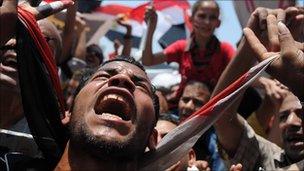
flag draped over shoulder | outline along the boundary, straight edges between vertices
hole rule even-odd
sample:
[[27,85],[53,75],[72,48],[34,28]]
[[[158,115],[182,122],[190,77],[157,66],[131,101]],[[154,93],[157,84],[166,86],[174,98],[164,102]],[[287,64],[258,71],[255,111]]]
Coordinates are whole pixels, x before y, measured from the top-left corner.
[[36,20],[32,14],[18,7],[18,17],[19,19],[17,27],[17,55],[18,69],[24,113],[28,122],[29,127],[35,141],[50,165],[54,166],[60,158],[64,150],[67,140],[67,129],[62,125],[61,120],[65,110],[64,101],[63,97],[57,72],[57,68],[51,51],[37,24]]
[[200,136],[214,124],[236,100],[240,97],[242,93],[267,67],[270,63],[279,56],[274,56],[260,63],[256,66],[252,68],[233,83],[216,96],[211,99],[210,101],[197,111],[191,115],[188,119],[166,135],[161,141],[158,145],[156,151],[149,153],[147,153],[142,162],[141,170],[164,170],[168,168],[180,160],[184,156],[185,156],[196,142]]

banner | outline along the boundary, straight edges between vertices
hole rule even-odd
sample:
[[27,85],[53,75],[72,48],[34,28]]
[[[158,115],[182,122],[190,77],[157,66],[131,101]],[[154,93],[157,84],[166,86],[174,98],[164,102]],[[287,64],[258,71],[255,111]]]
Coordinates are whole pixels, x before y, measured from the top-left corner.
[[245,89],[264,71],[271,62],[275,60],[279,56],[273,56],[253,67],[246,73],[220,93],[214,97],[206,104],[200,109],[191,115],[188,119],[166,135],[157,146],[156,151],[152,152],[146,154],[142,162],[141,170],[164,170],[168,168],[180,160],[183,156],[187,155],[188,152],[193,146],[201,135],[211,127],[225,112],[240,96]]

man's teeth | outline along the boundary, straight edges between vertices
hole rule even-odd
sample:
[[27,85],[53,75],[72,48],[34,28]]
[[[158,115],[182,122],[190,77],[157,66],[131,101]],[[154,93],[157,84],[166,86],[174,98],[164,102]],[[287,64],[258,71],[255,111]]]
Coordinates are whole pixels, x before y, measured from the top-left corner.
[[120,101],[124,101],[124,98],[118,95],[112,94],[110,94],[105,96],[104,95],[103,100],[111,99],[115,99]]
[[115,115],[108,113],[104,113],[101,115],[98,116],[102,118],[102,119],[113,120],[122,120],[122,118],[116,115]]

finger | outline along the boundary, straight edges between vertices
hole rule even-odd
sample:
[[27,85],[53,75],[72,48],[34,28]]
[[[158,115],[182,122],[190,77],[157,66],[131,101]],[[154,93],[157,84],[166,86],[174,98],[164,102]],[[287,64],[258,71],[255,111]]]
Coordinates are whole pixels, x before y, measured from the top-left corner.
[[304,43],[296,42],[295,41],[296,47],[297,48],[302,51],[304,51]]
[[286,12],[286,21],[285,22],[287,26],[291,23],[294,18],[295,18],[299,11],[296,7],[290,7],[285,10]]
[[258,55],[257,58],[259,61],[263,61],[264,60],[263,55],[265,53],[267,53],[267,50],[263,45],[258,39],[255,35],[252,30],[248,28],[244,28],[244,34],[247,41],[248,41],[249,45],[256,54]]
[[296,48],[294,40],[289,30],[286,26],[286,25],[281,22],[278,23],[279,38],[281,49],[281,51],[282,55],[288,58],[288,57],[292,57],[291,53],[292,54],[296,53],[298,49]]
[[62,10],[68,8],[68,7],[73,5],[75,3],[71,0],[64,0],[60,1],[56,1],[45,5],[40,6],[36,8],[38,12],[37,16],[36,17],[37,20],[45,18]]
[[266,9],[267,8],[258,8],[257,11],[258,11],[259,21],[259,25],[262,30],[266,29],[267,22],[266,21],[266,20],[268,13]]
[[267,17],[267,25],[268,37],[270,45],[270,49],[275,52],[279,50],[280,48],[278,36],[278,32],[277,19],[274,15],[270,15],[268,16]]
[[279,8],[279,9],[270,10],[268,11],[268,15],[271,14],[275,15],[278,21],[280,21],[284,23],[285,23],[286,13],[284,10]]

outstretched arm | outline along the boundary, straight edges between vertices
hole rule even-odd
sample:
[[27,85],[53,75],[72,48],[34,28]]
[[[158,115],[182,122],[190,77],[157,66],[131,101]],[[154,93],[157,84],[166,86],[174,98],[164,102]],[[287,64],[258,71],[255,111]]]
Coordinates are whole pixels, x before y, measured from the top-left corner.
[[148,28],[145,43],[143,52],[142,53],[142,63],[147,66],[149,66],[159,64],[164,62],[168,60],[167,59],[166,55],[162,52],[155,54],[153,54],[152,49],[152,44],[153,36],[157,23],[157,15],[155,9],[152,7],[148,7],[146,10],[145,17],[146,22],[147,20]]
[[75,20],[77,8],[77,1],[74,0],[75,4],[67,9],[65,21],[65,24],[62,39],[63,45],[61,57],[57,62],[58,62],[57,65],[61,65],[60,64],[68,59],[70,55],[72,47],[74,34]]
[[124,56],[130,56],[132,45],[132,27],[130,23],[128,21],[124,20],[124,17],[122,16],[118,18],[117,21],[118,24],[126,28],[126,33],[124,37],[123,47],[122,54]]
[[[241,98],[235,102],[217,122],[215,125],[215,127],[218,137],[220,143],[230,157],[233,157],[239,145],[244,128],[243,123],[243,118],[237,115],[237,109],[239,106]],[[243,74],[248,71],[251,66],[255,63],[255,55],[254,51],[250,48],[248,40],[243,37],[237,51],[236,55],[226,68],[221,76],[215,89],[213,93],[213,96],[220,92],[229,85],[235,80]],[[277,20],[282,13],[278,12],[277,17],[268,17],[269,11],[264,8],[257,8],[251,15],[248,21],[247,27],[251,28],[259,37],[263,42],[265,44],[269,45],[268,48],[277,49],[278,39],[272,36],[275,34],[270,34],[269,37],[263,37],[265,29],[267,28],[268,33],[274,32],[274,25],[276,24]]]

